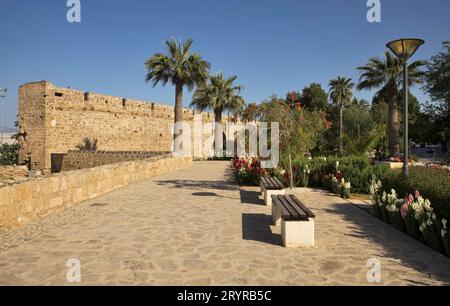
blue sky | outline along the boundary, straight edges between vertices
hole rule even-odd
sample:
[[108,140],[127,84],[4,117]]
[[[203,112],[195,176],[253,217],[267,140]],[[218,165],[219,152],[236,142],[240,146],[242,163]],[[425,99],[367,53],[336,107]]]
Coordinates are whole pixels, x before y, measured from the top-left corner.
[[[153,54],[164,50],[163,41],[171,36],[181,39],[194,38],[194,49],[200,51],[205,59],[212,63],[212,72],[222,72],[227,75],[237,75],[239,83],[245,87],[243,94],[247,102],[259,102],[273,94],[284,96],[288,91],[301,89],[312,82],[319,82],[327,89],[328,80],[338,75],[358,78],[356,67],[364,64],[369,57],[383,55],[386,42],[402,37],[420,37],[427,41],[415,56],[415,59],[426,59],[441,50],[441,41],[450,40],[450,0],[382,0],[382,22],[370,24],[366,19],[366,0],[176,0],[168,1],[136,0],[81,0],[82,7],[81,24],[71,24],[66,21],[66,0],[0,0],[0,86],[10,89],[5,105],[6,126],[12,126],[17,114],[17,91],[20,84],[44,79],[52,81],[55,85],[125,97],[136,98],[173,105],[174,89],[170,86],[153,88],[145,82],[145,60]],[[355,92],[357,97],[371,100],[373,92]],[[427,98],[418,88],[413,91],[423,103]],[[185,94],[185,105],[190,103],[190,94]]]

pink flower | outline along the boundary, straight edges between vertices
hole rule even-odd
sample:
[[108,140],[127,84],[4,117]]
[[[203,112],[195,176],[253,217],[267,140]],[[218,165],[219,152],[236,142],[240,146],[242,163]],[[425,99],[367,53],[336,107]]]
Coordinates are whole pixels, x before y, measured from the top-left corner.
[[415,198],[418,198],[420,195],[419,191],[416,190],[415,194]]
[[407,198],[407,205],[411,205],[414,201],[414,197],[410,194]]
[[401,215],[403,219],[406,219],[409,208],[409,206],[407,202],[405,202],[401,207],[400,209]]

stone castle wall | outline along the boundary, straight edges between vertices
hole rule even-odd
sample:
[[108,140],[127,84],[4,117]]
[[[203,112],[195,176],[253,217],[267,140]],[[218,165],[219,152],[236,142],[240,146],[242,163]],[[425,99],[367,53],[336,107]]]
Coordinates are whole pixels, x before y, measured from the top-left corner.
[[[51,170],[51,154],[64,154],[82,144],[85,138],[97,139],[97,150],[108,151],[171,151],[172,141],[172,125],[174,120],[173,107],[143,101],[85,92],[77,90],[56,87],[47,81],[23,84],[19,89],[19,125],[20,137],[19,142],[21,146],[19,157],[20,161],[29,165],[31,169]],[[189,110],[184,110],[184,120],[192,126],[195,111]],[[203,122],[214,122],[214,116],[209,113],[202,113]],[[212,131],[202,131],[206,135],[211,135]]]
[[97,167],[127,161],[143,160],[151,158],[158,158],[161,156],[169,156],[171,152],[143,152],[137,151],[121,152],[117,151],[113,152],[103,151],[69,151],[68,153],[62,156],[61,171],[69,171]]

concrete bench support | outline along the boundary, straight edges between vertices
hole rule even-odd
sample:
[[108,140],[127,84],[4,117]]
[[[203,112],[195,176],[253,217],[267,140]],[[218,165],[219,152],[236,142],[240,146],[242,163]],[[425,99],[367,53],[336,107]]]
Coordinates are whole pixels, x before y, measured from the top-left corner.
[[282,242],[285,247],[313,247],[315,244],[315,216],[302,202],[292,195],[275,195],[271,197],[273,202],[272,209],[272,225],[279,226],[281,222],[281,230]]
[[272,195],[283,195],[285,194],[285,190],[265,190],[264,195],[264,197],[265,205],[271,207],[272,205]]
[[283,245],[286,247],[314,247],[315,243],[314,230],[315,223],[313,218],[311,218],[307,221],[289,221],[281,220],[281,233]]

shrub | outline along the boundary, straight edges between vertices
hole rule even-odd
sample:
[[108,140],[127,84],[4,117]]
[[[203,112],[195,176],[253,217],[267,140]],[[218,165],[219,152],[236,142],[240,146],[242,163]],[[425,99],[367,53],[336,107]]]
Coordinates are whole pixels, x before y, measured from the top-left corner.
[[391,189],[389,193],[386,192],[386,186],[383,186],[381,181],[376,182],[373,180],[370,187],[372,196],[372,202],[376,216],[386,222],[391,224],[399,230],[404,232],[412,237],[421,241],[430,247],[449,256],[450,256],[449,241],[447,226],[447,219],[438,217],[430,201],[422,196],[417,190],[414,195],[410,194],[403,199],[401,199],[395,189]]
[[254,158],[242,158],[233,160],[233,164],[235,175],[239,185],[259,185],[259,181],[261,176],[266,176],[267,172],[261,167],[261,163],[257,159],[253,157]]
[[18,157],[19,145],[17,144],[10,145],[8,144],[2,144],[4,145],[0,145],[0,164],[3,165],[13,165],[18,164]]
[[410,170],[410,175],[408,179],[403,179],[401,170],[390,170],[381,177],[381,182],[384,190],[387,191],[394,189],[398,192],[399,196],[403,198],[410,194],[414,194],[416,190],[419,190],[423,197],[429,199],[439,217],[443,217],[448,218],[450,214],[450,175],[442,170],[423,167],[412,167]]
[[369,162],[368,158],[363,156],[350,156],[346,157],[331,157],[326,160],[317,158],[311,161],[310,187],[327,187],[323,180],[324,176],[331,174],[335,174],[339,171],[346,181],[351,183],[352,188],[352,192],[368,194],[371,180],[375,177],[378,178],[388,171],[389,167],[386,165],[382,165],[372,166]]

